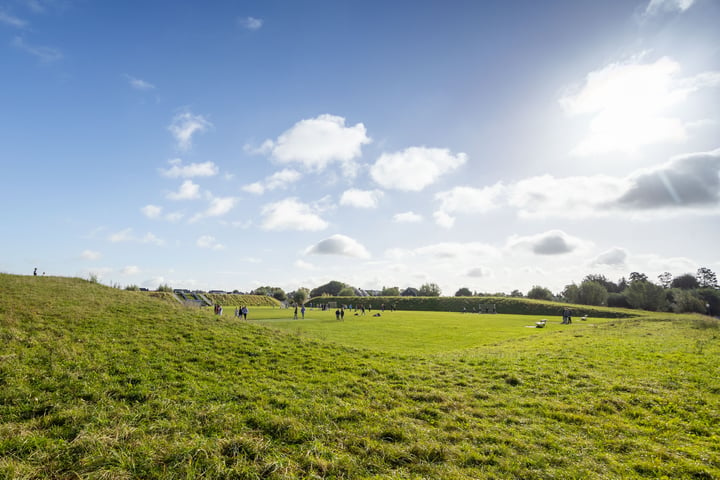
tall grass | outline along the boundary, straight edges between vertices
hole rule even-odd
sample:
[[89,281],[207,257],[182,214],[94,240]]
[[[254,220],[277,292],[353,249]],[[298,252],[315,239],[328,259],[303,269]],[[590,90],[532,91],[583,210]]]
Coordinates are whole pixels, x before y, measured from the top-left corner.
[[[374,320],[347,317],[344,323],[311,311],[306,321],[271,320],[287,311],[255,308],[250,314],[267,322],[243,321],[134,292],[118,290],[74,279],[0,276],[0,478],[568,478],[720,478],[720,387],[718,367],[720,336],[714,328],[696,328],[697,317],[671,316],[599,321],[562,327],[551,322],[546,329],[525,328],[533,319],[496,318],[497,323],[478,323],[478,315],[426,316],[421,319],[379,317]],[[434,337],[433,347],[396,347],[408,337]],[[473,342],[464,343],[456,327],[472,332]]]

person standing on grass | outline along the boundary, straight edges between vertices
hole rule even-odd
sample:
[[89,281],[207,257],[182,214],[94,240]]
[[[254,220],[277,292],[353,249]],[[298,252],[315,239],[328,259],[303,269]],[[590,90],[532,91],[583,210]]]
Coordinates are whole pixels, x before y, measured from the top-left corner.
[[340,319],[343,320],[344,320],[344,314],[345,316],[344,308],[341,308],[340,313]]
[[247,306],[243,306],[241,310],[242,315],[244,320],[247,320],[248,310]]
[[35,267],[33,273],[34,276],[37,276],[37,267]]
[[304,305],[301,307],[301,311],[302,319],[304,319],[305,315],[305,313],[306,309]]
[[294,318],[292,319],[297,320],[298,318],[298,307],[296,303],[294,310]]

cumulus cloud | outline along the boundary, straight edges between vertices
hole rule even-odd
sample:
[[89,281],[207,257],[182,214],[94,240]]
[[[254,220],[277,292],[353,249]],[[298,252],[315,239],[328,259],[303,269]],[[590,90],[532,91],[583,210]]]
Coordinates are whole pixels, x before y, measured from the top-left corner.
[[665,12],[671,12],[676,11],[683,12],[689,9],[694,4],[694,0],[650,0],[646,8],[645,13],[647,15],[653,15]]
[[132,76],[127,74],[124,75],[124,76],[132,88],[134,89],[143,91],[155,89],[155,85],[152,84],[146,81]]
[[308,248],[305,253],[309,255],[336,255],[363,258],[369,258],[370,254],[364,246],[352,238],[340,234],[336,234]]
[[159,218],[162,214],[162,207],[154,205],[147,205],[141,208],[142,213],[148,218],[153,219]]
[[609,214],[608,209],[604,205],[619,197],[629,187],[630,183],[627,179],[601,175],[557,178],[551,175],[543,175],[522,180],[509,186],[506,190],[508,204],[518,210],[519,216],[524,218],[554,216],[577,218]]
[[195,134],[205,132],[213,126],[210,122],[201,115],[195,115],[189,112],[184,112],[176,114],[168,128],[175,139],[180,150],[189,150],[192,146],[192,138]]
[[474,267],[466,272],[466,276],[473,278],[487,278],[492,277],[492,270],[484,267]]
[[454,220],[453,214],[461,213],[480,214],[485,213],[496,208],[500,205],[500,198],[505,190],[504,186],[499,183],[492,186],[478,189],[470,187],[462,186],[456,187],[448,191],[438,193],[434,196],[440,203],[439,209],[435,213],[435,219],[438,224],[447,228],[452,227]]
[[689,95],[703,88],[720,86],[720,72],[707,72],[691,77],[679,78],[681,68],[678,62],[668,57],[662,57],[654,62],[644,63],[638,58],[622,63],[612,63],[587,75],[584,84],[559,99],[561,107],[569,116],[590,115],[589,132],[572,152],[579,155],[589,155],[616,152],[632,152],[643,146],[663,142],[683,142],[687,137],[686,124],[680,119],[670,115],[669,109],[684,102]]
[[208,235],[203,235],[196,240],[196,245],[201,248],[217,250],[221,250],[225,248],[224,246],[216,241],[215,237]]
[[246,17],[242,17],[237,20],[239,26],[248,30],[253,30],[251,31],[259,30],[263,25],[263,20],[261,19],[255,18],[251,16]]
[[120,273],[125,276],[135,275],[136,274],[140,273],[141,269],[137,266],[131,265],[125,267],[121,269]]
[[393,215],[393,221],[397,223],[418,223],[423,221],[423,216],[419,214],[410,211],[404,212]]
[[210,217],[222,216],[228,213],[236,204],[238,199],[235,197],[215,197],[210,200],[210,205],[208,209],[204,212],[204,216],[212,216]]
[[171,192],[166,195],[168,199],[175,200],[190,200],[200,198],[200,187],[191,180],[187,180],[182,183],[177,192]]
[[173,159],[168,161],[170,168],[164,169],[160,169],[161,174],[167,177],[174,178],[182,178],[205,177],[213,176],[217,174],[219,170],[217,166],[211,161],[200,163],[193,163],[186,165],[183,164],[181,159]]
[[603,265],[610,266],[621,266],[625,265],[628,255],[627,251],[619,247],[615,247],[602,253],[595,258],[591,264],[601,266]]
[[355,188],[344,191],[340,200],[340,204],[346,206],[350,206],[358,208],[377,208],[379,201],[383,196],[383,192],[379,190],[360,190]]
[[509,239],[508,244],[509,248],[526,250],[538,255],[560,255],[574,252],[588,243],[575,237],[571,236],[560,230],[552,230],[540,234],[529,236],[520,236],[514,235]]
[[716,208],[720,206],[720,149],[709,152],[698,153],[677,157],[670,162],[658,168],[641,172],[630,178],[630,187],[617,199],[616,206],[640,210],[655,209],[678,208],[685,207],[692,208],[696,207],[703,208],[711,207]]
[[82,259],[92,261],[100,259],[102,255],[101,256],[100,252],[89,250],[84,250],[80,255]]
[[264,217],[261,227],[266,230],[289,230],[314,231],[323,230],[328,227],[328,223],[324,220],[307,204],[301,202],[295,197],[264,205],[261,212]]
[[421,147],[411,147],[399,152],[389,153],[383,153],[371,167],[370,174],[374,181],[385,188],[406,191],[420,191],[433,183],[442,175],[450,172],[462,166],[467,160],[467,155],[463,153],[453,154],[446,149]]
[[345,126],[345,118],[328,114],[324,114],[314,118],[301,120],[288,130],[281,134],[275,141],[266,140],[261,148],[255,151],[259,153],[270,153],[275,160],[281,163],[299,163],[309,170],[314,171],[322,171],[330,164],[334,162],[345,164],[352,163],[354,159],[360,156],[362,146],[371,142],[371,139],[367,136],[365,126],[361,123],[349,127]]
[[111,234],[108,238],[109,241],[113,243],[133,243],[150,244],[158,246],[161,246],[165,244],[164,240],[149,232],[141,236],[135,234],[132,228],[128,228],[121,231]]
[[302,178],[302,174],[294,169],[283,169],[267,177],[261,182],[256,182],[243,186],[242,189],[247,192],[260,195],[267,191],[287,188],[290,185],[298,181]]

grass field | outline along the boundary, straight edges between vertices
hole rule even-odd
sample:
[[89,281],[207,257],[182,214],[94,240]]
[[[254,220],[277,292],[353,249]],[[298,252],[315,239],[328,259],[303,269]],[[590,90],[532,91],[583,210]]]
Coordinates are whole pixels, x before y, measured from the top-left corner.
[[207,310],[191,309],[135,292],[120,291],[76,279],[0,276],[0,478],[413,478],[521,478],[525,479],[720,478],[720,331],[717,321],[695,316],[647,315],[632,319],[578,321],[566,327],[553,317],[544,329],[526,328],[538,319],[519,316],[393,312],[377,317],[346,315],[345,322],[336,322],[333,312],[307,311],[305,320],[294,321],[290,310],[252,308],[247,322],[234,319],[229,308],[220,319]]

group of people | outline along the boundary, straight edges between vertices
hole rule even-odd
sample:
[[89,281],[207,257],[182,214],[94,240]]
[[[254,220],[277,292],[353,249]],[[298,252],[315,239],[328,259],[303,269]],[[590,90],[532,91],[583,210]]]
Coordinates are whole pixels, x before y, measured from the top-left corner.
[[235,312],[235,316],[242,319],[247,320],[248,309],[247,306],[244,306],[236,308]]
[[[306,308],[303,304],[300,310],[300,311],[302,318],[303,320],[305,317]],[[298,318],[298,307],[299,306],[295,305],[294,314],[294,319],[297,320]]]
[[563,311],[563,319],[561,323],[562,324],[571,324],[572,322],[572,310],[566,307]]

